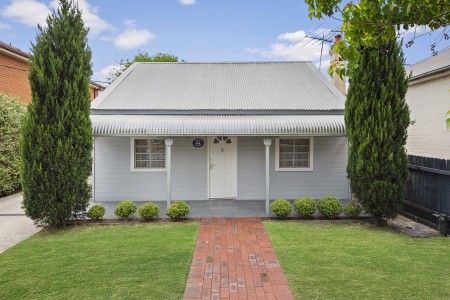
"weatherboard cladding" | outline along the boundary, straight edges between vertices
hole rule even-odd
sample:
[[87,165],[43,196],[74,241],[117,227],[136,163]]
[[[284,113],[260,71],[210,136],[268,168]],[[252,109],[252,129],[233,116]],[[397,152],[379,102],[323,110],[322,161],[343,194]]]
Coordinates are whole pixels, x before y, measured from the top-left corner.
[[189,135],[193,136],[198,135],[290,135],[345,135],[344,115],[279,115],[275,116],[267,115],[91,115],[94,135],[157,135],[164,136]]
[[311,62],[231,62],[229,63],[135,63],[94,101],[92,105],[92,112],[101,111],[159,111],[221,110],[228,111],[274,111],[278,110],[289,111],[340,111],[344,109],[345,98],[324,76]]

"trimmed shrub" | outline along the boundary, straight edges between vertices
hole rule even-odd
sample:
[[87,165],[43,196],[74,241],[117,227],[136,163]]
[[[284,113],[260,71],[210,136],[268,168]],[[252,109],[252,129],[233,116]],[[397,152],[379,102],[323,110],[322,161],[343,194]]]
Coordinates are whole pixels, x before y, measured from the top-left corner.
[[341,203],[337,198],[330,196],[326,196],[319,200],[317,204],[317,209],[318,207],[319,212],[326,216],[327,218],[332,219],[336,217],[342,212],[343,208]]
[[105,208],[101,205],[93,205],[88,211],[86,216],[95,221],[102,219],[105,213]]
[[176,220],[186,216],[190,213],[190,208],[188,204],[186,202],[182,201],[175,201],[170,205],[166,211],[166,215],[170,217],[171,219]]
[[304,197],[297,199],[294,203],[294,210],[302,217],[308,218],[317,211],[317,207],[316,203],[314,199],[310,197]]
[[76,215],[85,215],[91,197],[91,186],[87,181],[92,169],[93,136],[90,115],[90,78],[92,74],[91,51],[87,41],[88,29],[84,25],[80,10],[76,1],[58,0],[59,6],[46,18],[46,23],[36,29],[36,41],[32,43],[32,54],[29,60],[29,80],[33,102],[28,105],[28,112],[21,129],[20,151],[21,155],[21,180],[23,192],[23,205],[26,215],[39,225],[53,227],[62,227]]
[[354,201],[350,201],[344,208],[343,210],[346,215],[351,218],[358,218],[361,212],[361,207],[358,203]]
[[127,219],[137,211],[137,207],[132,200],[126,200],[121,202],[120,202],[116,207],[114,211],[115,215],[125,220]]
[[289,201],[285,199],[277,199],[271,203],[270,206],[271,211],[279,218],[283,219],[284,218],[288,217],[292,212],[292,207]]
[[20,129],[22,121],[26,113],[26,106],[20,103],[18,100],[0,93],[0,196],[5,196],[11,194],[20,189],[20,173],[19,168],[20,164],[19,145]]
[[151,220],[152,219],[156,216],[158,216],[159,212],[160,212],[159,207],[154,204],[150,202],[148,203],[146,203],[140,207],[138,211],[138,215],[143,219],[147,221]]

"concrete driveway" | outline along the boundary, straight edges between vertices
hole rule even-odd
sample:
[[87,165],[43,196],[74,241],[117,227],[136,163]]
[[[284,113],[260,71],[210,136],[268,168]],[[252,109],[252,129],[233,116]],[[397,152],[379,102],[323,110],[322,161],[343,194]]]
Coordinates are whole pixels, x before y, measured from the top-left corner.
[[23,209],[21,207],[21,203],[23,198],[21,192],[4,198],[0,198],[0,253],[31,236],[32,235],[41,230],[41,228],[37,228],[34,224],[32,220],[25,216]]

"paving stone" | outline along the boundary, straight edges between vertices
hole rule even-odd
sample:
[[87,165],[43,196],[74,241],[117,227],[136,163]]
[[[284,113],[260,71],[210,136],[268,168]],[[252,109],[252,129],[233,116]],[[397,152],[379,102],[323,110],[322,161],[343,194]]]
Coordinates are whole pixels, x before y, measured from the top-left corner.
[[185,290],[184,299],[284,299],[294,299],[263,225],[259,218],[209,218],[200,220],[200,227],[191,268]]

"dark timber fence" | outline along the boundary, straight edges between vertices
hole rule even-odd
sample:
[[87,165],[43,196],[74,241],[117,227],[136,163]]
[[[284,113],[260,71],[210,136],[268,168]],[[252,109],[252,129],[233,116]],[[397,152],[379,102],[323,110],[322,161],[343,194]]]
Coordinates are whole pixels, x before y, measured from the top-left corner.
[[425,223],[438,229],[445,235],[450,233],[450,160],[408,155],[410,176],[407,183],[406,200],[404,203],[403,212],[410,216],[414,217]]

